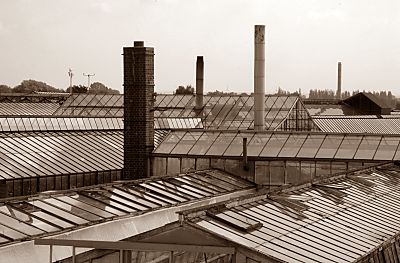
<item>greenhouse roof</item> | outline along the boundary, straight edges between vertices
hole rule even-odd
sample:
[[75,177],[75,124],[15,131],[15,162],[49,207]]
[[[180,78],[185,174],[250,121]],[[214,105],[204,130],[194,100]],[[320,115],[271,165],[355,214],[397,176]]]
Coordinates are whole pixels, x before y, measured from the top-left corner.
[[247,138],[247,153],[249,157],[262,158],[275,158],[326,159],[361,160],[387,160],[385,161],[398,160],[400,157],[400,150],[399,145],[400,139],[400,135],[339,134],[314,132],[314,133],[299,132],[295,133],[283,132],[254,132],[232,131],[192,131],[174,131],[168,134],[165,138],[153,152],[154,155],[174,155],[197,156],[236,157],[242,156],[243,144],[243,138]]
[[[203,205],[218,201],[225,200],[230,196],[234,196],[253,193],[255,188],[254,184],[241,179],[216,170],[205,170],[176,176],[156,177],[142,180],[119,182],[70,190],[56,191],[28,197],[3,199],[0,205],[0,252],[3,260],[13,258],[33,257],[28,262],[42,262],[46,253],[39,253],[40,248],[34,246],[30,240],[56,234],[71,238],[76,235],[89,239],[103,237],[109,240],[121,240],[145,230],[150,226],[159,227],[171,220],[177,220],[178,218],[175,212],[180,210],[179,206],[186,204],[190,206]],[[147,220],[142,219],[147,212],[151,216],[153,212],[159,215]],[[71,256],[64,252],[57,255]],[[25,252],[22,248],[27,249],[30,253]],[[17,262],[26,262],[21,260]]]
[[[181,121],[190,121],[184,126],[191,128],[197,127],[198,119],[202,119],[202,127],[208,129],[212,128],[225,129],[252,129],[254,117],[253,113],[254,97],[249,95],[231,95],[217,96],[204,95],[204,107],[199,110],[195,109],[195,95],[166,95],[160,94],[155,97],[154,108],[154,113],[156,128],[175,128],[179,127]],[[99,117],[106,116],[123,117],[123,95],[72,94],[68,98],[53,115],[70,116],[95,116]],[[304,120],[302,124],[292,127],[286,126],[293,130],[312,130],[316,128],[300,100],[297,96],[279,96],[267,95],[265,98],[265,117],[266,129],[272,130],[277,129],[287,120],[293,121],[300,120]]]
[[[265,195],[258,198],[253,195],[248,198],[244,197],[231,203],[227,202],[222,206],[217,204],[216,208],[208,208],[206,213],[202,213],[198,209],[192,218],[189,213],[185,215],[189,224],[245,247],[273,259],[288,262],[366,262],[370,258],[384,257],[388,262],[392,262],[389,258],[400,255],[396,248],[399,244],[398,236],[400,232],[398,217],[400,210],[398,199],[400,192],[400,171],[398,166],[391,164],[371,169],[358,171],[350,174],[339,176],[328,181],[315,182],[312,186],[307,185]],[[246,231],[240,230],[244,227],[249,227],[254,224],[259,226]]]

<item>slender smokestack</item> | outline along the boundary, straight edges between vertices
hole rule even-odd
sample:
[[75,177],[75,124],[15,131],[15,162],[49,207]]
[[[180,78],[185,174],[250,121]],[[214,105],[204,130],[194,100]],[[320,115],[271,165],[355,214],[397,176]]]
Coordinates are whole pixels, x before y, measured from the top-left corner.
[[341,99],[341,86],[342,70],[342,63],[340,62],[338,62],[338,72],[337,89],[337,93],[336,95],[337,99]]
[[265,25],[255,25],[255,38],[254,67],[254,117],[254,130],[263,130],[265,126],[264,122],[265,122],[265,75]]
[[203,97],[204,77],[204,65],[203,56],[197,56],[196,65],[196,104],[195,108],[198,109],[202,109],[203,107]]

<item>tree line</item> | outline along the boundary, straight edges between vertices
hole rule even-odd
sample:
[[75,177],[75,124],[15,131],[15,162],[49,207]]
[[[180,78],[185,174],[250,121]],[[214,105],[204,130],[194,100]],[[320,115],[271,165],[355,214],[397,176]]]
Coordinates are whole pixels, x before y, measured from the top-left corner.
[[[31,80],[23,80],[21,83],[14,87],[9,86],[0,84],[0,93],[20,93],[27,94],[37,92],[42,92],[65,93],[70,93],[70,88],[65,89],[61,89],[51,86],[44,82],[30,79]],[[89,90],[87,86],[80,85],[76,85],[72,86],[72,93],[81,93],[104,94],[120,94],[119,91],[108,87],[102,83],[98,82],[91,83]]]

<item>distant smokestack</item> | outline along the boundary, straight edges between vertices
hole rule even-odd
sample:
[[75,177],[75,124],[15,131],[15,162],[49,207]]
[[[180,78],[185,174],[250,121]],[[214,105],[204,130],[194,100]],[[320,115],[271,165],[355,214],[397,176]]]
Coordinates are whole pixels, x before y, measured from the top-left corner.
[[255,115],[254,124],[254,130],[263,130],[265,126],[265,90],[265,25],[255,25],[255,37],[254,68],[254,117]]
[[338,62],[338,72],[337,89],[337,93],[336,95],[337,99],[341,99],[341,86],[342,70],[342,63],[340,62]]
[[203,56],[197,56],[196,65],[196,104],[195,108],[197,109],[201,109],[203,108],[203,104],[204,80],[204,65]]

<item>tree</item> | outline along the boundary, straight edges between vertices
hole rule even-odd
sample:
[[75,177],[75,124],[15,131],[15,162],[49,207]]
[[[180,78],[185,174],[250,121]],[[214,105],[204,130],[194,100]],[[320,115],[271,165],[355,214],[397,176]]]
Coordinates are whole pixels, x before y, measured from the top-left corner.
[[0,85],[0,93],[12,93],[12,88],[6,85]]
[[98,82],[95,82],[90,85],[90,90],[89,88],[88,93],[95,94],[120,94],[118,90],[116,90],[109,88],[102,83]]
[[42,92],[65,92],[61,89],[58,89],[51,86],[43,82],[29,79],[31,80],[23,80],[20,84],[13,88],[13,92],[16,93],[31,93],[35,91]]
[[178,86],[178,87],[175,92],[175,94],[194,94],[194,88],[190,85],[185,86],[187,87],[182,86]]
[[[73,85],[72,88],[72,93],[87,93],[87,87],[82,85]],[[70,88],[68,87],[66,91],[68,93],[70,93]]]

